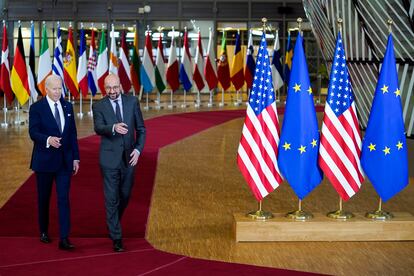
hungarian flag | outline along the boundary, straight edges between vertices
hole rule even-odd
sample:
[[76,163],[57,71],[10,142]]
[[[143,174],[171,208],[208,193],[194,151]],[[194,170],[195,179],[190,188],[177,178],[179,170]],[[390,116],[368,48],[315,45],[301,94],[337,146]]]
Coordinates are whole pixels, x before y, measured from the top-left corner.
[[233,57],[231,69],[231,81],[233,84],[236,90],[239,90],[244,84],[243,60],[243,55],[241,49],[241,44],[239,31],[236,36],[236,41],[234,57]]
[[87,68],[88,70],[88,85],[91,92],[92,96],[95,96],[98,87],[97,80],[96,68],[97,62],[96,46],[95,39],[95,32],[93,28],[92,28],[91,32],[91,36],[90,49]]
[[37,72],[38,76],[37,81],[38,87],[43,96],[47,95],[46,94],[45,83],[46,78],[51,74],[52,74],[52,64],[51,62],[49,49],[47,33],[46,25],[44,22],[43,26],[42,35],[42,40],[39,59],[38,66],[38,70]]
[[252,32],[250,29],[249,36],[247,49],[246,60],[246,64],[244,74],[246,84],[248,89],[252,88],[254,73],[255,75],[255,70],[256,66],[255,61],[253,56],[254,52],[253,42],[252,37]]
[[115,35],[114,26],[112,23],[112,28],[110,36],[111,36],[111,44],[109,56],[109,72],[113,74],[118,75],[118,64],[117,55],[116,44]]
[[134,38],[134,44],[132,58],[132,63],[130,67],[130,72],[132,84],[135,91],[135,92],[139,92],[141,87],[140,74],[141,60],[140,62],[138,43],[138,32],[136,28]]
[[152,51],[152,46],[151,39],[149,31],[147,31],[144,51],[143,58],[143,62],[140,73],[144,92],[146,93],[150,93],[153,89],[155,85],[155,80],[154,65]]
[[100,45],[98,53],[98,57],[96,73],[97,74],[98,84],[99,90],[101,91],[102,95],[106,95],[105,87],[104,85],[104,81],[106,77],[108,74],[108,58],[107,56],[108,50],[106,42],[105,32],[102,28]]
[[13,100],[13,93],[11,88],[10,79],[9,57],[9,52],[7,34],[7,29],[5,24],[4,23],[3,30],[3,35],[2,54],[1,58],[0,79],[0,89],[5,95],[6,99],[9,104],[11,104]]
[[156,61],[155,74],[155,79],[157,88],[159,92],[160,93],[161,93],[165,90],[166,86],[166,81],[165,64],[165,60],[163,52],[162,37],[160,34],[158,44]]
[[28,101],[30,94],[27,69],[25,61],[25,56],[22,35],[21,30],[21,26],[19,26],[18,31],[18,38],[15,50],[13,66],[11,72],[11,86],[14,93],[19,101],[20,105],[24,105]]
[[211,90],[217,87],[218,80],[217,75],[216,62],[215,53],[213,47],[214,43],[213,32],[210,28],[209,37],[209,39],[206,57],[205,58],[205,64],[204,73],[205,77],[209,90]]
[[223,89],[226,90],[230,87],[230,74],[228,60],[226,46],[226,33],[223,29],[223,34],[222,38],[221,49],[220,57],[218,63],[218,71],[217,69],[218,80],[220,83]]
[[204,67],[203,51],[201,38],[201,34],[199,31],[198,36],[198,45],[197,45],[195,61],[193,79],[196,85],[198,90],[200,91],[204,88],[205,84],[205,81],[203,73]]
[[80,31],[80,40],[79,55],[79,59],[77,76],[77,80],[83,97],[86,97],[88,93],[88,88],[87,69],[87,65],[86,48],[85,33],[83,27],[82,27]]
[[79,94],[79,90],[78,83],[76,78],[77,74],[76,65],[75,54],[73,44],[73,33],[72,28],[70,25],[68,35],[67,46],[64,59],[64,79],[67,89],[69,90],[73,97],[78,98]]
[[191,55],[189,51],[188,34],[187,30],[186,29],[184,36],[183,54],[182,57],[180,69],[180,79],[183,85],[185,90],[188,91],[191,89],[192,85],[192,66]]
[[173,29],[173,34],[171,39],[170,52],[167,68],[166,77],[168,83],[172,91],[174,91],[178,89],[180,84],[179,81],[179,66],[176,53],[176,49],[174,40],[175,40],[174,34],[174,30]]
[[131,84],[130,67],[128,59],[128,51],[126,41],[126,35],[125,30],[123,30],[121,40],[121,45],[120,52],[118,73],[120,80],[121,85],[124,93],[128,93],[129,92],[131,88]]

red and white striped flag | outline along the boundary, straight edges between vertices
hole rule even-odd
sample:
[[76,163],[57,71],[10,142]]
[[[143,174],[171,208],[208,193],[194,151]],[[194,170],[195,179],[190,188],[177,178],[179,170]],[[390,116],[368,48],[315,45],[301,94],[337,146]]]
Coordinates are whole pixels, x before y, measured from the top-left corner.
[[128,59],[128,50],[126,42],[126,34],[125,30],[123,30],[121,40],[121,46],[119,50],[120,54],[119,58],[119,62],[118,73],[120,80],[121,85],[124,93],[128,93],[131,89],[131,84],[130,67]]
[[13,100],[13,94],[10,81],[10,77],[9,56],[9,51],[7,35],[7,29],[5,23],[3,25],[3,37],[2,54],[1,58],[0,77],[0,89],[5,95],[6,99],[9,104],[11,104]]
[[205,84],[205,81],[203,73],[204,69],[203,51],[202,47],[201,34],[199,30],[198,37],[198,44],[197,46],[195,59],[193,77],[194,83],[196,84],[198,91],[200,91],[204,88]]
[[347,69],[345,53],[340,33],[338,33],[337,42],[332,65],[326,105],[322,124],[318,162],[320,167],[323,171],[343,200],[347,200],[355,194],[360,188],[361,184],[364,179],[363,172],[360,164],[361,148],[361,137],[359,131],[357,115],[352,88]]
[[216,63],[214,48],[215,47],[212,29],[210,27],[209,35],[209,39],[206,57],[205,58],[205,64],[204,73],[206,81],[207,84],[210,91],[215,88],[217,87],[218,81]]
[[279,186],[283,179],[280,173],[277,162],[279,138],[280,138],[280,130],[276,106],[274,89],[273,89],[269,55],[267,51],[267,43],[263,33],[257,58],[257,66],[255,72],[253,84],[246,113],[246,116],[239,145],[237,159],[238,166],[256,199],[259,201]]

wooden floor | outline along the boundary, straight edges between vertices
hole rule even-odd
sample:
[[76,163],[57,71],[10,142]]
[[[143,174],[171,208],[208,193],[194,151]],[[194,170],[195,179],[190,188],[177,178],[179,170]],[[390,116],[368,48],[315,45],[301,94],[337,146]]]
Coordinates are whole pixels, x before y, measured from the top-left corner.
[[[236,119],[180,141],[161,150],[158,165],[147,232],[147,238],[156,248],[170,252],[201,258],[298,270],[337,275],[414,275],[414,242],[279,242],[257,243],[234,243],[232,213],[247,212],[256,209],[256,202],[237,168],[236,155],[243,119]],[[3,166],[0,176],[0,207],[32,172],[28,169],[32,145],[27,133],[27,125],[17,127],[15,126],[0,130],[0,161]],[[328,181],[323,181],[303,202],[304,209],[314,212],[327,212],[337,208],[338,196]],[[274,212],[288,212],[297,208],[297,199],[288,184],[285,183],[264,200],[264,209]],[[378,202],[378,198],[370,183],[366,181],[358,194],[345,204],[345,209],[354,212],[362,212],[376,209]],[[391,211],[414,211],[413,167],[410,165],[410,185],[403,191],[384,205],[384,209]],[[80,138],[92,134],[92,121],[90,117],[85,117],[77,123]],[[147,118],[172,112],[168,110],[157,111],[152,110],[143,114]],[[414,141],[410,140],[410,163],[413,164]]]

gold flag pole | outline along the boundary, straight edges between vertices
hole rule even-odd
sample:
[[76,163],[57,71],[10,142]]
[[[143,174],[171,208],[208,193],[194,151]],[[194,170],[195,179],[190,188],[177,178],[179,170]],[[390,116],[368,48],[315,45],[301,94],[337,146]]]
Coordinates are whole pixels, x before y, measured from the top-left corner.
[[[393,218],[394,217],[392,213],[388,212],[382,210],[382,200],[383,199],[379,198],[379,205],[377,211],[367,212],[365,216],[368,218],[375,220],[388,220]],[[392,27],[393,21],[392,19],[388,19],[387,21],[389,34],[393,33],[392,32]]]
[[[327,213],[327,215],[329,218],[342,220],[347,220],[355,216],[351,213],[343,210],[343,201],[341,197],[339,197],[339,208],[338,210]],[[338,18],[337,21],[339,32],[342,32],[342,24],[343,22],[342,18]]]
[[[302,210],[302,201],[303,200],[299,199],[298,204],[298,210],[290,212],[285,215],[285,217],[292,219],[301,221],[305,221],[313,218],[313,215],[309,212]],[[300,35],[302,35],[301,29],[301,25],[303,20],[299,17],[297,20],[298,27],[297,29]]]
[[[273,214],[271,212],[265,211],[262,210],[262,201],[261,199],[258,203],[258,209],[259,210],[250,212],[246,215],[249,217],[256,220],[267,220],[271,218],[273,218]],[[267,18],[262,18],[263,28],[263,33],[266,34],[266,28]]]

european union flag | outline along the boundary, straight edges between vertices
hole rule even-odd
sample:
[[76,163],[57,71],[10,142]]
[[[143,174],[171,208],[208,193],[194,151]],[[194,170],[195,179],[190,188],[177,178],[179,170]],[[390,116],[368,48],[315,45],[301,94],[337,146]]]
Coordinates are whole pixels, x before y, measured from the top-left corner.
[[361,165],[382,200],[386,201],[403,189],[409,183],[408,172],[408,161],[406,140],[404,124],[401,101],[401,92],[399,89],[392,35],[390,34],[388,38],[387,48],[385,54],[374,96],[365,136],[362,145]]
[[319,139],[318,124],[314,104],[312,90],[310,83],[306,60],[303,47],[303,38],[299,33],[295,45],[291,75],[288,88],[286,108],[278,151],[279,152],[278,161],[279,168],[282,174],[289,183],[298,197],[302,200],[309,193],[322,181],[322,173],[318,165]]

